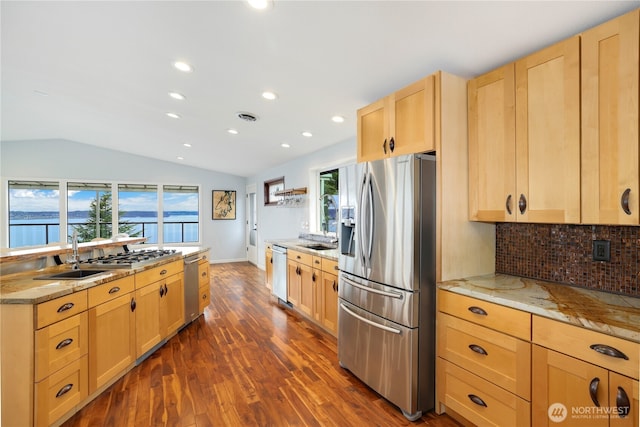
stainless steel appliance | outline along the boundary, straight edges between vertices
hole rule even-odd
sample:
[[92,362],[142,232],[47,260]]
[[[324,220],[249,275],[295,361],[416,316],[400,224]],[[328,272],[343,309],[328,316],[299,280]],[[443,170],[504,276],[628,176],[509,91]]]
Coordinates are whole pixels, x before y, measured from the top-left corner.
[[184,262],[184,289],[185,325],[196,319],[199,315],[199,287],[198,264],[200,260],[204,255],[200,255],[196,254],[185,257]]
[[273,262],[273,279],[272,294],[281,300],[285,303],[287,302],[287,251],[286,247],[275,245],[272,246]]
[[404,416],[413,422],[424,412],[434,408],[435,400],[435,326],[436,164],[434,155],[408,155],[367,163],[361,163],[340,169],[340,221],[338,355],[340,364],[403,411]]
[[173,257],[181,253],[173,249],[154,249],[131,251],[125,246],[122,252],[77,261],[80,268],[120,269],[132,269]]

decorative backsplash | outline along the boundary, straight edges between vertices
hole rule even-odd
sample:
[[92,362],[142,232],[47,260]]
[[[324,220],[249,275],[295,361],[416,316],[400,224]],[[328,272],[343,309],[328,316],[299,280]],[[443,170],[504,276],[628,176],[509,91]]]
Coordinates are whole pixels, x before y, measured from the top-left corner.
[[[605,291],[640,297],[640,227],[542,224],[498,223],[496,227],[496,272],[574,285]],[[610,262],[592,260],[592,240],[610,240]]]

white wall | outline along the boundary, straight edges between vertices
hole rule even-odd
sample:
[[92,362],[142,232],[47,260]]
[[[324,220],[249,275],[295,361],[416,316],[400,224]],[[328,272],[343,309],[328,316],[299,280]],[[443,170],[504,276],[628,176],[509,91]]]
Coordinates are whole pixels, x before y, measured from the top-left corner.
[[[311,231],[304,228],[302,223],[310,221],[312,214],[312,207],[316,205],[317,192],[316,183],[318,171],[338,167],[356,161],[356,139],[350,139],[262,172],[254,176],[247,178],[247,184],[255,183],[257,189],[258,249],[258,266],[264,269],[264,240],[296,238],[301,232],[318,231],[310,224]],[[282,176],[285,180],[285,189],[304,187],[308,188],[307,200],[303,207],[288,208],[272,206],[264,206],[264,182]]]
[[[0,143],[0,160],[2,184],[0,191],[0,224],[5,228],[7,223],[7,179],[96,180],[100,181],[161,184],[187,184],[200,186],[201,196],[200,212],[202,229],[201,234],[201,245],[211,247],[211,260],[215,262],[246,260],[245,231],[245,199],[246,181],[244,177],[235,176],[153,159],[64,140],[39,140],[37,141],[4,141]],[[236,220],[211,220],[212,191],[214,190],[237,190]],[[7,231],[3,227],[2,234]]]

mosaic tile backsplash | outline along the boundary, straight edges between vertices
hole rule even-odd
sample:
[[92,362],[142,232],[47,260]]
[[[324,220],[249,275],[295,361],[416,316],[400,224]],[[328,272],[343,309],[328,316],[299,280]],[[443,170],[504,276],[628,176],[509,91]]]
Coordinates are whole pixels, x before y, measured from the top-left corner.
[[[580,286],[588,288],[640,297],[639,283],[640,279],[640,227],[542,224],[498,223],[496,227],[496,272]],[[610,262],[592,260],[593,240],[610,240]]]

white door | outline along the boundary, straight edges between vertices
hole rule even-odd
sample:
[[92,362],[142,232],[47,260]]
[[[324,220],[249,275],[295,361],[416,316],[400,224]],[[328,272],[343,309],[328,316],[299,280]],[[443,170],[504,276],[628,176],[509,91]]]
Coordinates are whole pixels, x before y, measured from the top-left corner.
[[246,210],[247,214],[246,227],[246,234],[247,260],[252,264],[257,265],[257,242],[258,238],[257,217],[257,207],[256,188],[256,184],[247,185],[246,195],[247,194]]

